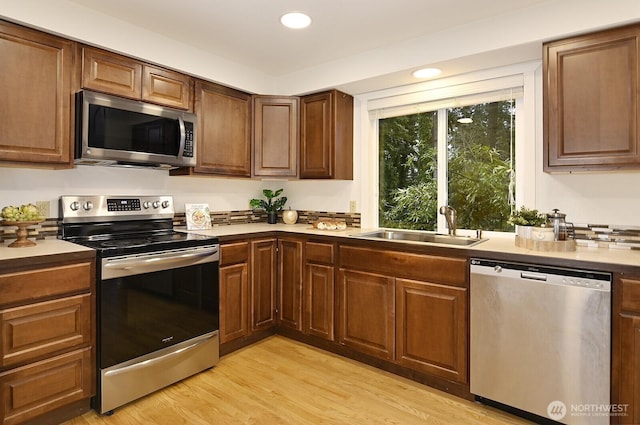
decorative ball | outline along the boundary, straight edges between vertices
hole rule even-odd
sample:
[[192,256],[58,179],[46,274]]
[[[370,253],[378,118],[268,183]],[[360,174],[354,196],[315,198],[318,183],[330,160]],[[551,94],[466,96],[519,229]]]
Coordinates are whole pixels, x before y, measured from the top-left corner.
[[282,217],[285,224],[294,224],[297,222],[298,214],[296,210],[292,210],[289,208],[288,210],[284,210],[282,214]]

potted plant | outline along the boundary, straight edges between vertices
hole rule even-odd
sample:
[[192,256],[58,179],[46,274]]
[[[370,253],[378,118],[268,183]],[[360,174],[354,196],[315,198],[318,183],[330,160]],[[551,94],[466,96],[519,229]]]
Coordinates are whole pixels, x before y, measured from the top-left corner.
[[546,216],[540,213],[535,209],[529,209],[523,206],[518,210],[514,210],[511,214],[508,220],[509,223],[515,225],[517,235],[524,238],[531,239],[532,237],[532,231],[534,227],[542,227],[546,222]]
[[250,199],[250,206],[254,209],[261,209],[268,213],[268,224],[275,224],[277,220],[277,213],[282,210],[288,198],[284,196],[279,197],[283,191],[282,188],[275,191],[268,189],[263,189],[263,194],[266,199],[266,201],[262,199]]

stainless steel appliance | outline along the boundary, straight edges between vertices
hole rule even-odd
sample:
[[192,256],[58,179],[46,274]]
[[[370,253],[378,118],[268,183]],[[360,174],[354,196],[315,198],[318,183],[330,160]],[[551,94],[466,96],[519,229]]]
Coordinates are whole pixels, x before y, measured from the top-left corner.
[[168,169],[196,165],[196,116],[188,112],[90,91],[80,91],[76,98],[76,130],[75,163],[86,165],[103,165],[142,166],[150,168]]
[[611,275],[607,273],[480,259],[471,259],[470,306],[470,390],[481,400],[497,403],[567,424],[609,424],[611,348]]
[[171,196],[61,196],[60,201],[61,235],[63,239],[97,249],[97,393],[92,406],[101,413],[108,413],[122,405],[215,365],[219,359],[219,283],[218,278],[219,244],[216,238],[173,230],[174,207]]

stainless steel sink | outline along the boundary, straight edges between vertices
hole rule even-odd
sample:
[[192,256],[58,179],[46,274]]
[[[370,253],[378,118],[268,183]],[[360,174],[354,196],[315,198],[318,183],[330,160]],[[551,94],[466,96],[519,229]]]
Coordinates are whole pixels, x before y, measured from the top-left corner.
[[444,244],[462,246],[471,246],[482,242],[486,239],[481,239],[463,236],[453,236],[431,232],[403,230],[391,230],[386,229],[353,235],[353,236],[367,239],[386,240],[414,242],[431,243]]

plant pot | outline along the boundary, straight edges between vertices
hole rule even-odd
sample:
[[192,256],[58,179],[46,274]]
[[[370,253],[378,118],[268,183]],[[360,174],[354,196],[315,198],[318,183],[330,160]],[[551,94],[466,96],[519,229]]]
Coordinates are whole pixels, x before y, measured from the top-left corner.
[[268,215],[267,220],[268,224],[276,224],[277,220],[277,212],[269,212]]

